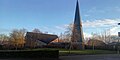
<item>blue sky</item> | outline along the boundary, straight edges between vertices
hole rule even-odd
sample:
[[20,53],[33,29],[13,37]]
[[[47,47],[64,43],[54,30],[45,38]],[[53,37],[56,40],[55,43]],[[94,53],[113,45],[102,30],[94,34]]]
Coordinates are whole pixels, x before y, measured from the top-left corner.
[[[75,10],[76,0],[0,0],[0,22],[1,20],[0,27],[0,33],[6,33],[8,34],[11,30],[16,28],[17,29],[25,28],[26,29],[29,31],[31,31],[35,28],[37,28],[44,32],[48,31],[49,33],[53,33],[58,34],[65,31],[65,28],[68,24],[73,23]],[[83,23],[83,27],[84,33],[85,34],[89,37],[92,32],[96,33],[96,32],[98,33],[104,30],[110,29],[109,30],[112,32],[110,33],[116,35],[118,30],[120,31],[118,26],[117,25],[118,22],[120,22],[120,3],[119,5],[120,0],[79,0],[81,18]]]

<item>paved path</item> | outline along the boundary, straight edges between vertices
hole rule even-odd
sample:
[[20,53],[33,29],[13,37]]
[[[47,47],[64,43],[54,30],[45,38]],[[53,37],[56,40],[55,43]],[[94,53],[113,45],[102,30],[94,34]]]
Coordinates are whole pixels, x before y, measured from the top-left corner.
[[70,56],[60,56],[59,59],[62,60],[120,60],[120,55],[116,54],[110,54],[108,55],[82,55]]

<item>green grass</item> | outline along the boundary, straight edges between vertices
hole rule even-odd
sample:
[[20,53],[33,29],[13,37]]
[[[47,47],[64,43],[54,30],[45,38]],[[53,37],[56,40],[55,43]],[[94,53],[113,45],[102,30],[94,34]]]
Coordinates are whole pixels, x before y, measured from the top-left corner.
[[80,55],[87,55],[100,54],[116,54],[116,51],[112,51],[104,50],[93,50],[95,51],[91,50],[74,50],[68,51],[70,50],[66,51],[59,51],[59,55],[61,56],[62,55],[67,55],[71,54]]
[[104,50],[93,50],[95,51],[91,50],[71,50],[67,49],[55,48],[41,48],[37,49],[31,49],[34,50],[59,50],[59,54],[60,56],[65,55],[72,55],[70,54],[79,55],[86,55],[99,54],[116,54],[117,52],[116,51]]

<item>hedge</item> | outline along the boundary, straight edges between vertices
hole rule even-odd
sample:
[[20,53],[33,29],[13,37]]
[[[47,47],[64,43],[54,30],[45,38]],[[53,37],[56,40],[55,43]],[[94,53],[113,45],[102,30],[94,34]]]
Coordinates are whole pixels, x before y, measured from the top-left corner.
[[43,50],[31,51],[33,50],[29,51],[25,50],[27,51],[23,50],[25,51],[20,50],[16,51],[18,50],[14,51],[16,50],[12,50],[8,51],[0,51],[0,58],[59,58],[59,51],[57,50]]

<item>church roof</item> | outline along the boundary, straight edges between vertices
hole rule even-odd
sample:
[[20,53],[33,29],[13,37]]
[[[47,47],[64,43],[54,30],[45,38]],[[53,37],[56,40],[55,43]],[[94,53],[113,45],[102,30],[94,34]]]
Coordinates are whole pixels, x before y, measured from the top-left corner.
[[58,38],[58,36],[56,35],[49,34],[39,33],[27,32],[26,35],[26,40],[38,40],[42,42],[47,43],[47,44],[54,40]]

